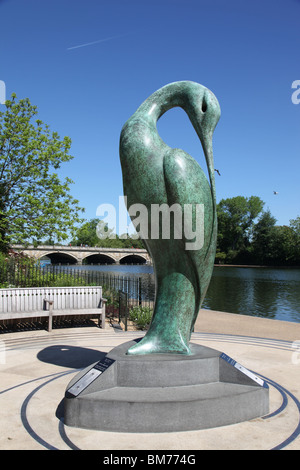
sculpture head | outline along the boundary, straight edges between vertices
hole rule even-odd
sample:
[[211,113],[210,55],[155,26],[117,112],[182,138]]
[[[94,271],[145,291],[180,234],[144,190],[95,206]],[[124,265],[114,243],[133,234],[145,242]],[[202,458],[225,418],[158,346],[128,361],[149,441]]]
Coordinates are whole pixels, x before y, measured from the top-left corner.
[[221,113],[220,107],[217,99],[211,91],[202,85],[196,83],[190,82],[191,84],[188,103],[186,109],[195,130],[201,142],[203,149],[207,165],[212,186],[214,192],[214,173],[213,162],[212,139],[214,130],[219,120]]

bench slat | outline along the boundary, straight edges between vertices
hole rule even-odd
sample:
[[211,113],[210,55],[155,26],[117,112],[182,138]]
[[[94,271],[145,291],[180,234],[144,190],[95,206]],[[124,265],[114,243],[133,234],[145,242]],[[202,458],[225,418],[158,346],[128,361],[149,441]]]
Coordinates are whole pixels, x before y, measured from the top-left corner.
[[[45,317],[49,316],[49,310],[43,310],[41,311],[31,311],[23,312],[23,316],[15,312],[8,312],[4,313],[0,312],[0,320],[16,319],[21,318]],[[99,308],[100,309],[62,309],[53,311],[53,317],[57,316],[66,315],[95,315],[95,316],[103,314],[103,309]]]

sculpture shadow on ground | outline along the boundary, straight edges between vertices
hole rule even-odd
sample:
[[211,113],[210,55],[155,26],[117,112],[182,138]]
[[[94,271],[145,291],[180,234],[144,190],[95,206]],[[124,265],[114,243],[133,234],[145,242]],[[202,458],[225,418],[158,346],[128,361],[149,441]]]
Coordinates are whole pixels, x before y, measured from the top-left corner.
[[80,369],[88,366],[93,363],[101,360],[107,354],[104,352],[92,349],[75,346],[65,345],[55,345],[47,347],[40,351],[37,355],[37,359],[43,362],[52,364],[63,367],[67,367],[76,369]]
[[[92,349],[75,346],[65,345],[53,345],[55,346],[46,347],[37,354],[37,359],[43,362],[73,369],[82,369],[94,363],[99,361],[105,357],[107,353]],[[64,415],[64,399],[62,399],[58,405],[55,414],[58,419],[63,421]]]

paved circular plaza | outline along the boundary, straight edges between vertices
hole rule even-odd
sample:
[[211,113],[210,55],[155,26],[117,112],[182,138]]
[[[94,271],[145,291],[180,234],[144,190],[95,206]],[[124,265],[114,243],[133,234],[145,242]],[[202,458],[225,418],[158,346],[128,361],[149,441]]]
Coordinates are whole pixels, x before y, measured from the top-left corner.
[[1,374],[0,397],[0,449],[67,450],[75,449],[88,450],[166,450],[171,451],[188,450],[221,449],[243,450],[300,449],[300,324],[201,310],[192,338],[193,342],[219,350],[260,376],[268,383],[270,391],[270,410],[267,416],[238,424],[198,431],[147,434],[102,432],[69,427],[64,424],[62,402],[66,388],[72,378],[81,369],[99,360],[99,356],[124,342],[144,335],[135,331],[124,332],[109,326],[104,330],[92,326],[75,328],[55,329],[50,333],[40,330],[0,334],[0,370]]

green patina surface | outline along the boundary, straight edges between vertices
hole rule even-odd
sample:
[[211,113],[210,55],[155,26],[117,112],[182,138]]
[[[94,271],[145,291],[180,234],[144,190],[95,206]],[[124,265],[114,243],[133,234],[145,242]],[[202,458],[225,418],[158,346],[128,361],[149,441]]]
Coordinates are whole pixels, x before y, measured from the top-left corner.
[[[141,341],[129,349],[128,354],[140,354],[167,353],[190,354],[189,343],[192,330],[211,278],[215,256],[217,228],[215,184],[212,145],[212,135],[220,116],[220,108],[217,100],[213,93],[203,86],[194,82],[184,81],[169,84],[155,92],[143,103],[125,124],[122,130],[120,140],[120,155],[123,177],[124,194],[127,198],[128,209],[135,204],[143,204],[148,210],[147,228],[140,231],[140,235],[153,261],[157,288],[157,293],[152,321],[148,332]],[[157,131],[157,121],[166,111],[177,106],[184,108],[202,144],[209,175],[209,182],[200,166],[191,156],[181,149],[173,149],[164,143]],[[151,230],[156,222],[151,214],[151,210],[155,204],[179,205],[183,215],[187,203],[193,208],[193,231],[196,226],[196,205],[204,205],[204,220],[200,228],[203,232],[203,244],[195,249],[187,249],[187,244],[193,240],[185,234],[184,216],[179,227],[175,218],[171,217],[170,238],[164,240],[162,220],[159,227],[158,238],[151,238]],[[175,237],[181,230],[183,235],[180,239]],[[137,224],[138,218],[132,217],[133,223]]]

